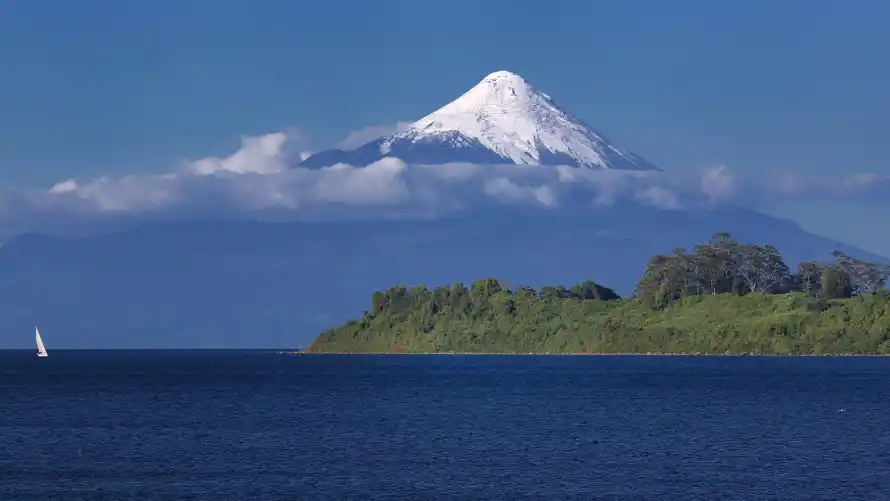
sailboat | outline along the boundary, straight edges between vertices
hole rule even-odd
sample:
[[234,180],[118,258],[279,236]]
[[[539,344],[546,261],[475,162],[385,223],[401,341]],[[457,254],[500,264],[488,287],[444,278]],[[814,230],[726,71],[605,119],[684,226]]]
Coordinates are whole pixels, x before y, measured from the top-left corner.
[[38,354],[37,352],[38,357],[47,357],[48,354],[44,345],[38,329],[35,326],[36,340],[37,348]]

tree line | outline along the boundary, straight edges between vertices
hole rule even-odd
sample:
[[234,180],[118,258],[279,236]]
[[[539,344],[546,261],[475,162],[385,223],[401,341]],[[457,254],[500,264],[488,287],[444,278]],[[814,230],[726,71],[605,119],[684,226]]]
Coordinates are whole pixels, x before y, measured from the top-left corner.
[[[775,246],[739,242],[725,232],[716,234],[706,242],[694,246],[691,251],[681,248],[651,258],[632,295],[650,307],[658,309],[686,296],[730,293],[740,295],[752,293],[775,294],[803,292],[821,299],[837,299],[886,293],[890,266],[856,259],[839,251],[832,252],[833,262],[803,261],[792,272]],[[504,291],[509,296],[547,299],[612,300],[621,299],[614,290],[590,280],[572,286],[552,285],[537,289],[523,285],[511,287],[504,281],[494,278],[486,278],[475,282],[468,288],[463,283],[441,286],[431,290],[423,285],[412,287],[401,285],[373,293],[370,310],[365,312],[372,317],[384,311],[395,313],[411,311],[420,306],[430,318],[444,311],[467,315],[472,314],[476,305],[487,303],[486,299]],[[511,302],[507,300],[502,307],[509,311]]]
[[[374,317],[384,312],[398,316],[414,315],[432,322],[435,317],[441,313],[448,313],[466,317],[475,317],[482,314],[488,314],[491,308],[498,309],[497,313],[511,314],[515,308],[515,299],[534,297],[544,299],[611,300],[620,299],[619,295],[613,290],[589,280],[570,287],[559,285],[542,287],[539,291],[530,286],[518,285],[511,289],[507,282],[494,278],[484,278],[473,283],[467,288],[463,283],[441,286],[431,290],[424,285],[415,286],[410,288],[402,284],[372,294],[370,310],[365,312],[365,317]],[[491,298],[505,292],[506,299],[494,306]]]
[[[622,300],[614,290],[590,280],[571,286],[553,285],[537,289],[492,278],[437,287],[399,285],[373,293],[370,308],[362,317],[321,333],[308,352],[385,352],[422,353],[442,352],[549,353],[657,353],[890,354],[890,294],[887,289],[890,266],[862,261],[837,251],[830,262],[803,261],[792,271],[774,246],[738,242],[726,233],[718,233],[704,243],[651,258],[631,298]],[[856,296],[858,300],[834,300]]]
[[799,263],[795,271],[791,271],[775,246],[738,242],[727,233],[716,233],[709,241],[694,246],[690,252],[681,248],[651,258],[641,279],[634,290],[634,295],[648,305],[659,308],[688,295],[732,293],[741,295],[749,293],[781,294],[792,292],[804,292],[822,299],[835,299],[877,294],[887,291],[887,281],[890,276],[890,266],[856,259],[837,250],[832,253],[834,260],[830,262],[807,261]]

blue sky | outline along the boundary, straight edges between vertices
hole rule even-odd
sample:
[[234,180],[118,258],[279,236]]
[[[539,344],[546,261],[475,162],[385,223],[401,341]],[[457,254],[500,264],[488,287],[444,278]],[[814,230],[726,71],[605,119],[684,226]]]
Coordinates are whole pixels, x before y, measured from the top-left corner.
[[[0,187],[47,187],[65,178],[167,171],[182,159],[227,154],[237,148],[241,137],[300,127],[307,148],[320,149],[365,126],[416,119],[456,97],[488,73],[503,68],[520,74],[612,139],[669,171],[724,165],[750,173],[791,169],[816,175],[855,172],[890,173],[885,151],[890,111],[890,33],[886,29],[890,2],[861,0],[848,2],[753,0],[745,2],[683,1],[547,1],[341,2],[149,0],[64,2],[0,0],[0,178]],[[793,218],[808,229],[890,255],[886,205],[827,201],[815,204],[778,204],[773,211]]]

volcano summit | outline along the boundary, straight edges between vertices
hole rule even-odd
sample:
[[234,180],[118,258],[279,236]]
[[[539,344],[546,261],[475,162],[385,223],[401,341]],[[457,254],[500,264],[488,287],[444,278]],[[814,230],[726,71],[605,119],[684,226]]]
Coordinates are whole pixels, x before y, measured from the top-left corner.
[[559,108],[549,96],[539,91],[520,76],[507,71],[497,71],[489,75],[457,99],[396,133],[373,140],[354,150],[328,150],[308,157],[298,166],[316,168],[342,163],[357,166],[364,166],[386,157],[396,157],[408,163],[432,165],[450,163],[550,165],[565,165],[598,169],[633,170],[661,170],[642,158],[615,146],[585,123]]

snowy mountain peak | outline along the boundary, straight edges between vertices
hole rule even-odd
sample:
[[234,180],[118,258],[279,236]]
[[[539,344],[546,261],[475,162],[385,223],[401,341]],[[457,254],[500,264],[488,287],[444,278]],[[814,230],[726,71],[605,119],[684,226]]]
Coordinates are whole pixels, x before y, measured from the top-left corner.
[[496,80],[501,79],[513,79],[518,81],[525,82],[525,80],[520,76],[516,74],[509,71],[504,70],[500,70],[492,73],[486,76],[483,80],[484,81]]
[[618,148],[581,121],[559,108],[549,96],[539,91],[518,74],[502,70],[490,74],[454,101],[413,123],[402,131],[376,140],[350,152],[335,150],[321,153],[307,159],[301,165],[312,167],[339,162],[366,165],[387,155],[415,163],[438,164],[456,162],[481,163],[507,163],[541,165],[569,165],[582,167],[627,170],[659,170],[653,165],[633,153]]
[[539,92],[519,75],[506,71],[498,71],[488,75],[476,85],[457,99],[431,114],[415,123],[419,124],[430,121],[434,116],[443,119],[450,115],[459,115],[463,114],[476,115],[494,112],[501,112],[516,116],[534,114],[534,106],[538,100],[550,101],[549,97]]
[[475,90],[478,92],[482,92],[486,90],[491,93],[495,93],[500,90],[509,89],[516,91],[520,91],[529,95],[535,93],[540,94],[524,78],[517,74],[507,71],[502,70],[491,73],[481,80],[471,91]]

